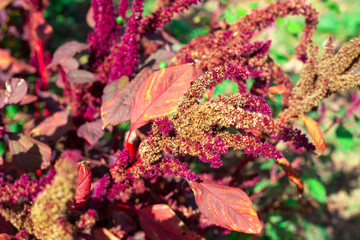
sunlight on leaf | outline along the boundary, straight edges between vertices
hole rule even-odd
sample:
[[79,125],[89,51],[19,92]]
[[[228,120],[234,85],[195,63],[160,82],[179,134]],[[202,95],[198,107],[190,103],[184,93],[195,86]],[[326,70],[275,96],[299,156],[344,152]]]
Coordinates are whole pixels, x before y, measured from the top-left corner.
[[205,216],[213,223],[219,226],[236,231],[254,234],[260,233],[262,229],[262,225],[259,220],[256,212],[251,205],[252,203],[248,196],[241,189],[218,184],[206,181],[199,183],[195,181],[188,181],[189,184],[194,193],[196,202],[201,213]]
[[303,121],[311,137],[316,148],[315,153],[321,155],[322,153],[325,149],[325,140],[324,140],[322,131],[317,121],[314,120],[304,115],[299,115],[299,116]]

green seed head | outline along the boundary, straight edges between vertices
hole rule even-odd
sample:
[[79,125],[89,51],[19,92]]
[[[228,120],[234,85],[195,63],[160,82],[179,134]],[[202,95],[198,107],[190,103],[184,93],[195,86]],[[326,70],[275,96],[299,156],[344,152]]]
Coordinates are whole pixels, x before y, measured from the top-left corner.
[[160,69],[163,69],[167,67],[167,62],[165,61],[161,61],[159,64]]

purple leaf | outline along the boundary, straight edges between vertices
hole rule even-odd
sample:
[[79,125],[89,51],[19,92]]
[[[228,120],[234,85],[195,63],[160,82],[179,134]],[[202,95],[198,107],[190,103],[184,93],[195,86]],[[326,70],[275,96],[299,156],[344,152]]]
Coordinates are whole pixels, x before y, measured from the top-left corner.
[[95,145],[104,134],[104,130],[102,128],[102,121],[100,120],[92,122],[88,122],[80,126],[77,132],[77,135],[80,137],[85,139],[91,146]]
[[67,42],[59,47],[55,52],[53,56],[53,58],[51,62],[47,67],[48,68],[50,68],[62,63],[68,59],[74,57],[76,53],[78,53],[88,48],[89,46],[88,44],[80,43],[76,41],[69,41],[71,42]]
[[127,85],[129,81],[129,78],[126,76],[124,76],[106,85],[103,91],[102,99],[102,103],[104,103],[111,99],[113,96]]
[[27,171],[34,171],[40,168],[43,169],[47,168],[49,166],[51,158],[51,148],[47,145],[30,137],[23,134],[17,133],[8,133],[9,141],[8,143],[10,152],[12,156],[14,163],[23,169]]
[[103,127],[106,127],[108,125],[116,126],[117,125],[130,120],[130,116],[132,108],[132,104],[135,97],[137,91],[141,85],[145,80],[153,71],[149,68],[145,68],[124,88],[120,91],[115,94],[112,98],[102,104],[101,109],[101,115],[103,122]]
[[68,79],[71,83],[78,84],[82,84],[89,83],[93,82],[97,80],[96,76],[92,73],[88,71],[84,70],[77,70],[79,69],[70,71],[67,75]]
[[5,93],[1,95],[0,100],[0,108],[1,108],[8,104],[16,104],[26,95],[28,88],[28,87],[24,79],[17,78],[13,78],[5,82]]

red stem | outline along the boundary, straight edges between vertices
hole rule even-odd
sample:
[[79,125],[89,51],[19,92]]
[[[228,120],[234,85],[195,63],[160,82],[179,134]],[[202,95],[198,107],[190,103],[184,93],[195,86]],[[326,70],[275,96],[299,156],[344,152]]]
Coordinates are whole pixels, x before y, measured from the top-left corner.
[[43,54],[43,50],[42,43],[41,39],[38,39],[37,44],[36,52],[39,66],[39,70],[41,77],[42,82],[43,90],[48,90],[48,84],[45,71],[45,66]]

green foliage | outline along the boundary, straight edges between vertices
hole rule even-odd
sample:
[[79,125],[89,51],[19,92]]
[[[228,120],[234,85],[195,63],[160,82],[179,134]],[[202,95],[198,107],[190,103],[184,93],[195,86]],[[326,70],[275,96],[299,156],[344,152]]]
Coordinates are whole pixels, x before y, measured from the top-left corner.
[[338,142],[340,143],[341,147],[347,150],[350,150],[353,146],[354,144],[353,137],[352,133],[348,130],[342,125],[339,125],[336,130],[336,134]]
[[324,240],[328,239],[326,231],[324,227],[307,221],[303,219],[302,224],[303,225],[305,232],[305,236],[307,240]]
[[307,181],[307,183],[309,190],[310,195],[316,199],[319,203],[326,203],[326,200],[327,192],[325,187],[321,182],[314,178],[308,178]]
[[213,93],[213,97],[216,98],[219,96],[217,95],[230,95],[235,93],[238,92],[238,87],[236,83],[227,79],[217,86],[215,88]]

